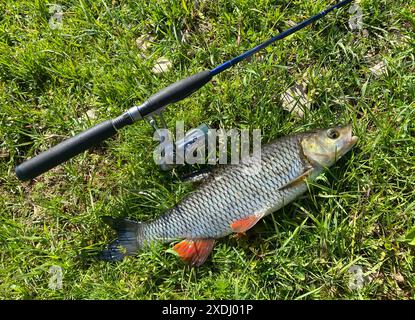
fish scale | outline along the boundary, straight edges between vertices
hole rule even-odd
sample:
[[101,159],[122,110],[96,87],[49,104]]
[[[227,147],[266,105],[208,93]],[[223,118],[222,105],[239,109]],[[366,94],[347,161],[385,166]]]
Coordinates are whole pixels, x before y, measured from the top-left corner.
[[352,137],[350,126],[323,129],[281,138],[267,145],[262,148],[260,161],[253,157],[244,158],[239,165],[220,166],[213,171],[204,184],[186,197],[182,201],[159,218],[151,222],[139,223],[124,219],[104,218],[118,233],[118,238],[102,252],[102,258],[111,261],[123,259],[127,255],[131,255],[155,241],[168,242],[177,239],[184,239],[172,248],[186,263],[196,266],[202,265],[213,248],[216,239],[234,232],[240,233],[252,228],[260,219],[292,201],[307,190],[306,179],[314,180],[324,167],[330,167],[357,142],[357,137]]
[[[305,184],[282,190],[278,190],[296,176],[300,174],[306,169],[307,165],[302,157],[301,147],[297,136],[291,136],[266,146],[262,149],[261,158],[261,166],[258,172],[252,175],[248,172],[256,162],[252,158],[242,160],[240,164],[221,168],[215,172],[203,186],[185,198],[182,202],[158,219],[143,226],[144,243],[156,240],[165,242],[180,238],[217,238],[232,233],[231,222],[241,219],[258,212],[266,212],[282,206],[298,194],[303,192]],[[194,227],[197,222],[198,228]]]

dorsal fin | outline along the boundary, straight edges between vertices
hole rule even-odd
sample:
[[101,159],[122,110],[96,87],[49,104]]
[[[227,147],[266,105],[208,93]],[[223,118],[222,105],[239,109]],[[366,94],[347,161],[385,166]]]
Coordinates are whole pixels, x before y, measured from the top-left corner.
[[200,170],[187,175],[183,176],[182,180],[185,182],[197,183],[201,183],[207,180],[212,174],[212,170],[210,169],[202,169]]

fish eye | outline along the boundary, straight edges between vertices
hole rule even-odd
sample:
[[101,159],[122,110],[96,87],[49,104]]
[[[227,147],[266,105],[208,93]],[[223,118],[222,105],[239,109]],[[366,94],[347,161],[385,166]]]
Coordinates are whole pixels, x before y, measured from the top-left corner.
[[329,138],[334,140],[337,139],[340,135],[339,131],[338,131],[334,129],[329,129],[327,132],[328,139]]

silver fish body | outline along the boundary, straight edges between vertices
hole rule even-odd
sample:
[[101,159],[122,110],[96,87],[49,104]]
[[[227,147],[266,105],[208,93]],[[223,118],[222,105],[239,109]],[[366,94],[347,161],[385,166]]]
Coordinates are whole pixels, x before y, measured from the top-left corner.
[[[118,238],[103,254],[104,260],[120,260],[126,255],[131,255],[154,241],[169,242],[176,239],[185,239],[173,248],[182,259],[192,265],[201,265],[213,248],[214,240],[235,232],[245,232],[262,218],[288,204],[307,190],[307,180],[313,180],[327,167],[331,166],[357,142],[357,138],[352,136],[350,126],[325,129],[284,137],[262,147],[260,157],[248,157],[242,160],[240,164],[221,166],[215,169],[204,184],[186,197],[182,201],[159,218],[151,222],[139,223],[127,220],[116,220],[109,217],[105,220],[118,231]],[[124,248],[126,252],[120,253],[119,246]]]
[[[165,242],[180,238],[192,239],[203,238],[220,238],[233,232],[231,226],[232,222],[246,218],[254,214],[267,215],[289,203],[307,190],[306,182],[302,182],[296,185],[284,187],[312,166],[303,155],[298,136],[290,136],[276,141],[263,147],[260,162],[252,157],[242,160],[241,164],[225,166],[213,171],[207,181],[198,189],[189,195],[173,208],[160,218],[144,226],[142,236],[146,241],[159,240]],[[319,172],[322,168],[314,167],[315,172]]]

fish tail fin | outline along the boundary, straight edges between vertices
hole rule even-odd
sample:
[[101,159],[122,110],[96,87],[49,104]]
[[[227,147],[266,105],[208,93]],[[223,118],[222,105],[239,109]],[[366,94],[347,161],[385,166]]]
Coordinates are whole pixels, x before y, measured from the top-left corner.
[[140,249],[141,245],[139,237],[143,224],[138,222],[133,221],[126,219],[109,217],[109,216],[102,217],[103,221],[117,231],[118,238],[108,245],[106,249],[102,251],[100,255],[100,259],[106,261],[121,261],[126,256],[133,255]]

